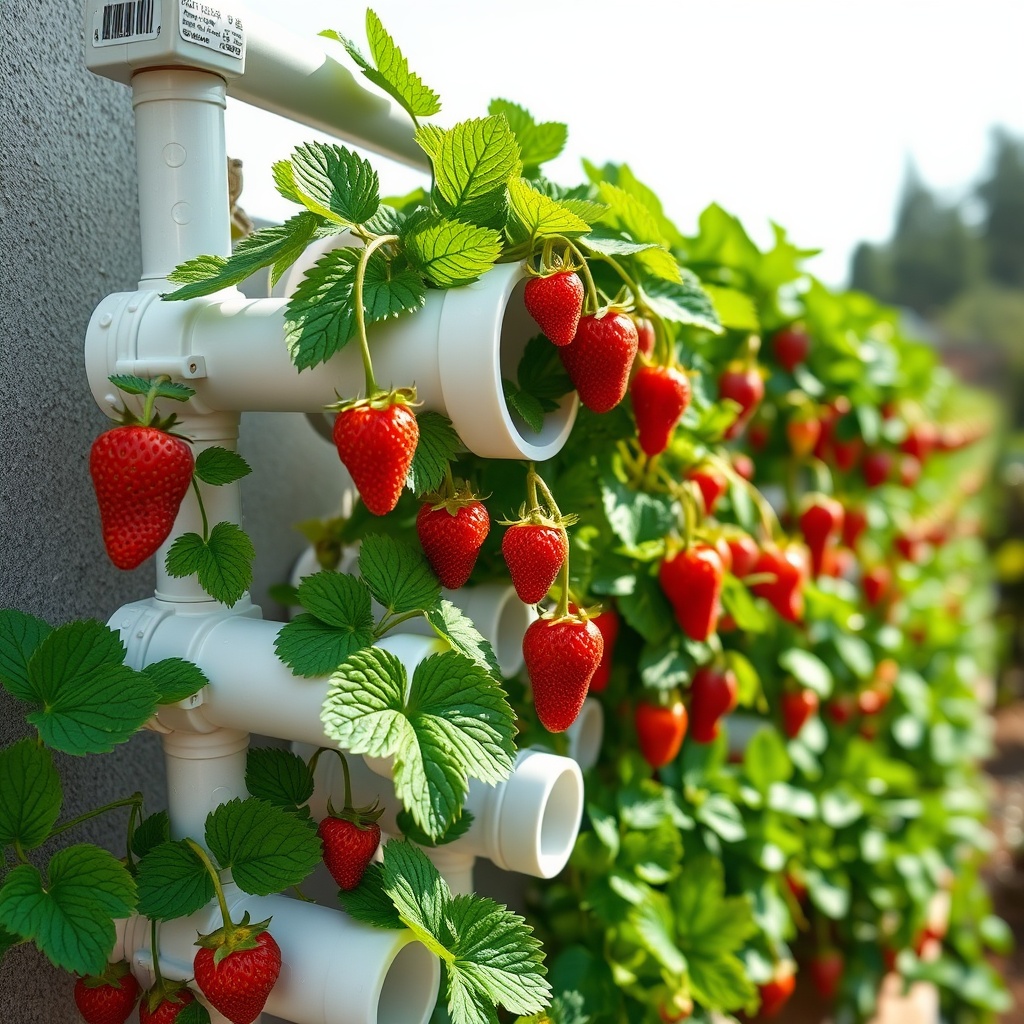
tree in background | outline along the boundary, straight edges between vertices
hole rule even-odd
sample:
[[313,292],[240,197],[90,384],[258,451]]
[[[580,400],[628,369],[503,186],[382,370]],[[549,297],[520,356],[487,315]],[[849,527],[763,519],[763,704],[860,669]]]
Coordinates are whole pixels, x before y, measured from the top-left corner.
[[1002,129],[997,129],[992,133],[995,150],[989,175],[978,187],[977,193],[985,205],[985,216],[982,227],[987,253],[987,273],[993,281],[1015,288],[1024,289],[1024,139],[1015,139]]

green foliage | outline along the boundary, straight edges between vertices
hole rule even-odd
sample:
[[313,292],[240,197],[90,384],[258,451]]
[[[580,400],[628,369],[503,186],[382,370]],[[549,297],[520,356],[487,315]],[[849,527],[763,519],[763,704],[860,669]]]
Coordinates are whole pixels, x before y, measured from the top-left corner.
[[406,485],[418,496],[439,488],[445,478],[445,472],[459,453],[465,450],[461,440],[448,419],[437,412],[424,411],[417,414],[419,437]]
[[50,753],[28,738],[0,751],[0,776],[5,781],[0,790],[0,846],[17,844],[24,850],[30,850],[42,844],[48,836],[60,812],[62,795],[59,778]]
[[423,555],[413,546],[382,534],[374,534],[364,538],[360,547],[358,565],[361,576],[373,597],[392,615],[431,609],[438,605],[441,591],[440,585]]
[[166,555],[166,570],[172,577],[183,578],[196,575],[200,585],[211,597],[232,608],[246,592],[252,581],[252,564],[255,557],[255,550],[249,537],[238,525],[224,521],[214,525],[207,539],[195,533],[180,534],[172,544]]

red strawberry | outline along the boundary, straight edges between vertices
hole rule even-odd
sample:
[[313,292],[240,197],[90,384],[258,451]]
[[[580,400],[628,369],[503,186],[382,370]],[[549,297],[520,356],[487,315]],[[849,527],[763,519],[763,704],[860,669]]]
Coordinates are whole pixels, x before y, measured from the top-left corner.
[[367,509],[375,515],[385,515],[394,509],[400,497],[418,443],[419,429],[415,415],[405,402],[393,400],[393,396],[388,396],[389,404],[381,406],[371,403],[362,403],[343,409],[334,421],[333,436],[340,458],[348,471]]
[[791,622],[798,622],[802,618],[804,605],[802,587],[806,577],[807,568],[804,553],[791,544],[783,549],[772,546],[763,549],[754,567],[753,574],[757,575],[764,574],[773,576],[775,580],[756,583],[752,588],[754,593],[768,600],[783,618]]
[[637,352],[638,338],[634,321],[624,314],[607,312],[602,316],[596,315],[581,317],[573,343],[561,349],[560,357],[584,405],[594,413],[606,413],[617,405],[626,394],[630,370]]
[[901,485],[905,488],[911,488],[916,484],[920,477],[922,470],[922,464],[918,459],[910,455],[905,455],[900,459],[899,466],[899,478]]
[[691,683],[690,714],[690,734],[697,743],[710,743],[718,736],[719,720],[736,706],[738,687],[736,677],[730,669],[721,670],[710,664],[701,667],[695,672]]
[[791,450],[795,457],[802,459],[810,455],[817,445],[822,433],[822,422],[812,415],[796,415],[786,423],[786,434]]
[[732,559],[731,571],[737,578],[742,579],[752,573],[759,557],[760,551],[756,542],[752,537],[744,533],[731,533],[726,536]]
[[690,403],[691,387],[688,377],[673,367],[645,365],[639,368],[634,376],[630,389],[632,406],[637,425],[640,448],[649,456],[658,455],[667,447],[672,433]]
[[104,543],[111,561],[120,569],[132,570],[157,551],[170,534],[182,500],[191,483],[194,461],[188,443],[156,427],[132,424],[114,428],[101,434],[93,443],[90,455],[90,471],[100,513]]
[[139,1018],[140,1024],[172,1024],[186,1007],[196,1001],[195,995],[186,987],[182,985],[164,993],[158,1000],[151,1010],[149,998],[144,997],[139,1007]]
[[844,694],[832,698],[826,706],[829,716],[838,725],[845,725],[850,721],[857,709],[857,700],[853,695]]
[[907,436],[900,445],[901,451],[915,458],[921,463],[925,463],[939,442],[939,433],[937,428],[931,423],[927,421],[920,421],[909,427]]
[[135,1005],[140,993],[140,987],[125,961],[109,964],[101,975],[80,977],[75,982],[73,993],[74,1000],[86,1024],[124,1024]]
[[850,430],[856,430],[855,426],[850,426],[852,419],[843,417],[837,420],[830,441],[833,461],[836,467],[842,472],[849,472],[856,467],[861,458],[864,445],[862,438],[855,433],[850,434]]
[[755,465],[752,459],[746,454],[742,452],[734,452],[732,455],[732,464],[734,469],[739,476],[748,481],[754,480],[755,472]]
[[796,977],[790,965],[779,964],[771,980],[759,986],[759,993],[761,1001],[759,1012],[759,1019],[770,1018],[776,1016],[789,1000],[793,993],[796,983]]
[[610,678],[614,648],[619,633],[620,623],[618,613],[610,607],[591,619],[601,632],[603,640],[603,652],[601,660],[591,680],[590,691],[596,693],[602,692],[606,687]]
[[357,888],[380,843],[381,829],[373,817],[364,818],[349,807],[339,816],[328,815],[320,823],[317,830],[323,844],[323,859],[330,873],[341,890],[347,891]]
[[866,510],[862,507],[852,506],[847,506],[844,510],[842,533],[842,544],[851,549],[855,549],[858,541],[868,525],[868,518]]
[[876,450],[868,453],[864,458],[860,468],[866,484],[870,488],[875,488],[886,482],[890,475],[892,468],[892,457],[890,453],[882,450]]
[[891,572],[887,566],[880,564],[864,572],[862,579],[862,586],[867,603],[874,608],[886,597],[892,582]]
[[447,500],[439,498],[436,504],[428,500],[417,513],[416,526],[419,539],[430,565],[444,587],[453,590],[462,587],[471,575],[480,549],[489,532],[490,520],[485,506],[477,499],[455,497]]
[[635,722],[640,751],[652,768],[657,769],[673,761],[679,752],[686,733],[688,722],[687,710],[681,700],[675,698],[669,706],[642,701],[636,705]]
[[638,316],[633,318],[636,325],[638,336],[638,353],[646,358],[650,358],[654,351],[656,340],[656,335],[653,323],[649,318]]
[[763,418],[757,418],[750,426],[748,433],[748,441],[753,451],[758,452],[762,451],[767,445],[770,439],[772,431],[771,424],[769,421]]
[[568,346],[575,338],[583,306],[585,291],[583,283],[574,271],[561,271],[545,276],[531,277],[524,288],[524,302],[528,311],[548,339],[558,346]]
[[712,515],[717,504],[728,488],[728,482],[725,476],[710,464],[705,463],[687,472],[687,479],[696,483],[701,493],[706,515]]
[[719,395],[721,399],[730,399],[740,406],[739,414],[724,434],[726,439],[733,439],[740,434],[764,398],[764,381],[756,368],[737,363],[729,366],[719,379]]
[[840,547],[829,547],[824,553],[822,564],[822,574],[835,578],[846,577],[851,574],[856,564],[856,554],[848,548]]
[[568,554],[568,537],[563,527],[539,523],[521,522],[512,525],[507,529],[502,541],[502,551],[518,596],[526,604],[537,604],[546,596],[558,574]]
[[810,975],[815,987],[822,999],[829,1001],[835,998],[839,988],[844,968],[844,959],[842,954],[838,949],[828,948],[818,952],[810,961],[809,966]]
[[225,928],[199,939],[200,948],[195,955],[193,966],[195,981],[211,1005],[233,1024],[252,1024],[261,1013],[281,970],[282,959],[280,948],[265,927],[268,922],[249,926],[247,914],[240,926],[232,926],[232,938],[225,937]]
[[601,632],[591,620],[574,617],[560,619],[538,618],[527,628],[523,641],[523,656],[531,686],[537,715],[542,725],[553,734],[564,731],[575,721],[586,697],[590,682],[602,657],[603,641]]
[[802,329],[794,325],[783,329],[775,334],[773,338],[773,351],[776,359],[783,368],[790,372],[806,360],[810,347],[810,338]]
[[822,574],[825,551],[836,543],[841,533],[844,513],[842,505],[833,498],[820,494],[812,497],[800,516],[800,527],[810,552],[812,573],[816,577]]
[[801,689],[792,691],[785,691],[781,698],[781,710],[784,730],[788,738],[795,738],[799,733],[808,719],[817,711],[819,704],[819,698],[815,691],[808,689]]
[[721,557],[714,548],[703,544],[697,544],[681,550],[661,562],[659,569],[659,582],[673,608],[677,622],[685,634],[693,640],[705,641],[716,631],[724,573]]

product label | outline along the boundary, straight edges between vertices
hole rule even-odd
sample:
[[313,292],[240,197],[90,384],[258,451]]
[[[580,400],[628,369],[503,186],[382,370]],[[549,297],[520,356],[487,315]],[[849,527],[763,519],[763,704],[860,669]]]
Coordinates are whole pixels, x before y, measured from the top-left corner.
[[130,0],[130,2],[105,3],[99,6],[94,14],[92,40],[93,46],[107,46],[153,39],[157,38],[161,31],[160,6],[155,0]]
[[180,13],[179,28],[181,39],[242,60],[245,52],[245,35],[241,16],[226,10],[224,3],[207,3],[200,0],[179,0]]

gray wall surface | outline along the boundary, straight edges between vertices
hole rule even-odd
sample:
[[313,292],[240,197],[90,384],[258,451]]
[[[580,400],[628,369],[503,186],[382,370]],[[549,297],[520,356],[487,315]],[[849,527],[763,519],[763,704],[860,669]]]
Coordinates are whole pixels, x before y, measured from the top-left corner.
[[[154,583],[152,561],[127,574],[111,566],[103,549],[87,465],[90,444],[108,424],[87,389],[82,349],[87,321],[102,295],[134,288],[141,268],[132,114],[129,89],[92,75],[85,69],[81,3],[74,0],[6,0],[0,35],[2,155],[0,245],[3,273],[0,349],[0,607],[16,607],[56,625],[79,617],[106,620],[121,604],[148,596]],[[336,453],[298,415],[244,415],[240,447],[255,471],[244,486],[245,522],[258,551],[253,597],[273,619],[281,612],[263,598],[267,585],[286,578],[305,542],[291,526],[295,521],[334,512],[343,485]],[[150,812],[166,805],[158,737],[145,731],[109,755],[82,758],[58,757],[65,797],[62,819],[142,789]],[[21,946],[0,964],[0,1024],[71,1024],[80,1020],[71,997],[73,979],[52,967],[34,948]],[[126,818],[116,811],[61,838],[73,842],[96,842],[121,856]],[[0,690],[0,748],[29,733],[22,707]],[[32,860],[41,865],[51,851],[42,850]]]

